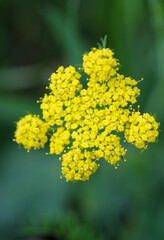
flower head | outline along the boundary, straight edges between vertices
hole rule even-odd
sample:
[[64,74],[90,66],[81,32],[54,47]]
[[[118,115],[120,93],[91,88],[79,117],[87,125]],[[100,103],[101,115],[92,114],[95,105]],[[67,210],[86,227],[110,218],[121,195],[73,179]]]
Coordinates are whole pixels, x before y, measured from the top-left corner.
[[118,65],[119,65],[117,61],[113,56],[114,54],[111,50],[107,48],[99,49],[93,48],[88,54],[84,54],[83,59],[83,64],[84,72],[88,74],[94,82],[99,82],[101,83],[110,79],[110,77],[115,75],[117,70],[118,70]]
[[17,122],[17,128],[15,134],[15,138],[14,140],[19,144],[24,145],[22,146],[28,150],[28,151],[32,148],[36,149],[43,148],[44,148],[45,144],[46,143],[48,139],[46,135],[48,128],[48,124],[42,121],[39,117],[39,116],[29,114],[24,117]]
[[60,158],[62,169],[62,176],[65,176],[66,181],[83,181],[88,180],[93,173],[95,173],[99,166],[99,159],[103,158],[117,169],[120,159],[124,159],[126,151],[121,143],[121,139],[117,134],[124,131],[125,140],[138,148],[145,149],[149,142],[155,142],[158,136],[159,123],[156,122],[155,118],[147,113],[141,114],[140,112],[133,109],[133,105],[137,102],[137,98],[140,94],[140,90],[137,86],[138,82],[130,77],[126,77],[118,73],[118,61],[114,58],[113,53],[110,49],[106,48],[98,49],[94,48],[88,54],[83,55],[83,70],[88,75],[87,88],[83,90],[80,81],[81,76],[72,65],[66,68],[62,66],[54,73],[50,76],[49,92],[41,100],[40,107],[42,111],[44,122],[37,116],[28,115],[21,119],[17,124],[17,129],[15,133],[15,140],[18,144],[22,144],[25,148],[29,150],[33,147],[36,149],[44,146],[48,139],[46,133],[50,134],[49,146],[50,148],[49,154],[63,154]]

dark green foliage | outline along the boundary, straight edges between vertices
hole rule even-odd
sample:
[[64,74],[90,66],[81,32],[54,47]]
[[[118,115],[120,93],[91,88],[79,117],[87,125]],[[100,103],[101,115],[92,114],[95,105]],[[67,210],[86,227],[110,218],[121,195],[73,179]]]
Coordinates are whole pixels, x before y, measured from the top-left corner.
[[87,220],[85,221],[79,218],[75,213],[71,212],[66,212],[68,213],[61,214],[57,214],[54,218],[50,219],[38,220],[31,220],[27,221],[20,227],[19,228],[17,236],[21,239],[27,240],[32,238],[33,237],[37,237],[40,239],[48,239],[53,238],[51,239],[72,240],[104,240],[104,238],[99,234],[100,230],[95,228],[94,225]]

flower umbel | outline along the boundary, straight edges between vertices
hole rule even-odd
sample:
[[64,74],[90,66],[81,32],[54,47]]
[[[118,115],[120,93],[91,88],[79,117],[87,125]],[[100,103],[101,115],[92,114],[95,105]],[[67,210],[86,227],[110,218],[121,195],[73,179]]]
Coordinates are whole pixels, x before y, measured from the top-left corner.
[[42,121],[38,116],[29,114],[24,117],[17,122],[17,128],[15,133],[15,137],[14,142],[15,140],[18,144],[22,144],[24,148],[25,148],[29,151],[32,147],[35,149],[37,149],[44,148],[45,144],[46,143],[48,139],[46,135],[46,134],[48,130],[48,125],[47,123]]
[[63,154],[60,158],[62,169],[62,176],[65,176],[66,181],[88,180],[91,174],[95,173],[99,166],[99,159],[102,158],[117,168],[121,159],[125,161],[124,157],[127,150],[121,144],[121,139],[117,134],[124,131],[125,141],[131,143],[141,149],[146,149],[149,142],[155,142],[159,133],[159,126],[154,117],[147,113],[141,114],[139,110],[135,111],[133,105],[137,102],[137,98],[140,94],[140,90],[137,86],[138,82],[130,77],[125,77],[119,74],[118,62],[114,57],[114,53],[108,48],[94,48],[88,53],[83,55],[83,66],[82,70],[88,75],[87,82],[87,88],[83,89],[80,80],[81,74],[72,66],[66,68],[61,67],[54,73],[50,76],[49,92],[39,101],[43,116],[43,121],[38,116],[30,114],[18,121],[14,141],[21,145],[29,151],[32,148],[36,149],[43,148],[48,140],[48,135],[50,135],[49,144],[50,150],[49,154]]

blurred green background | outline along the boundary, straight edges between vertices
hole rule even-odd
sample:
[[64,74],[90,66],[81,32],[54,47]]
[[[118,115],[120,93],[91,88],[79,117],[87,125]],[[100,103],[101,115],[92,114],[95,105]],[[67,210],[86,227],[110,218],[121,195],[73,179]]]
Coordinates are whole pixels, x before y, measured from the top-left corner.
[[[61,0],[17,0],[13,1],[7,0],[0,0],[0,7],[0,141],[0,239],[38,239],[59,239],[78,240],[82,239],[135,240],[164,240],[164,136],[162,131],[164,122],[164,0],[158,0]],[[61,65],[79,64],[83,61],[81,55],[95,45],[106,33],[108,37],[107,46],[114,50],[116,58],[120,60],[121,66],[120,72],[137,80],[143,77],[144,81],[140,82],[141,95],[138,100],[141,105],[141,112],[157,113],[157,120],[162,124],[158,144],[150,144],[147,150],[141,153],[132,146],[128,144],[127,161],[116,170],[106,162],[102,163],[98,171],[91,177],[90,181],[82,183],[66,183],[64,179],[60,180],[60,163],[57,156],[46,156],[44,150],[26,152],[26,150],[20,148],[12,141],[15,129],[14,123],[28,112],[35,113],[40,113],[39,106],[35,101],[44,95],[49,76]]]

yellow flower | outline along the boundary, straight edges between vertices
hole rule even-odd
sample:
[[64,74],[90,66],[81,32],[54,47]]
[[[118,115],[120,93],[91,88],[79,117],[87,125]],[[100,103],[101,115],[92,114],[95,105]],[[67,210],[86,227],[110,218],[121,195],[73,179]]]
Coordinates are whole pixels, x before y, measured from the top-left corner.
[[93,48],[89,53],[84,55],[83,58],[83,66],[85,73],[87,73],[91,78],[93,82],[100,82],[107,81],[111,78],[110,77],[115,75],[117,70],[118,70],[118,63],[116,59],[113,56],[114,53],[109,49],[107,48],[99,49]]
[[50,149],[50,154],[63,154],[60,158],[62,169],[62,175],[66,177],[66,181],[84,181],[89,180],[91,174],[95,173],[99,166],[98,162],[100,158],[104,158],[109,163],[117,168],[119,160],[123,159],[127,150],[121,145],[121,140],[117,133],[123,132],[127,141],[133,144],[138,148],[146,148],[149,142],[155,142],[158,136],[159,123],[156,122],[155,118],[147,113],[141,114],[138,109],[137,113],[133,108],[133,104],[137,102],[137,98],[140,94],[140,90],[137,86],[137,81],[129,77],[125,77],[118,73],[118,61],[113,57],[113,53],[109,48],[98,49],[94,48],[88,54],[83,55],[83,68],[85,73],[89,75],[86,89],[82,89],[82,85],[80,81],[81,76],[72,65],[66,68],[62,66],[54,73],[50,76],[49,93],[45,94],[41,101],[40,107],[42,111],[44,122],[38,116],[27,115],[18,122],[15,134],[15,140],[18,144],[22,144],[25,148],[29,150],[33,147],[36,149],[44,146],[48,139],[46,135],[48,133],[50,137],[49,145]]
[[65,175],[66,180],[69,181],[75,181],[80,180],[84,181],[89,180],[90,175],[94,173],[97,169],[99,165],[94,161],[93,162],[94,157],[95,157],[93,153],[85,150],[83,154],[80,148],[76,148],[76,149],[71,150],[63,155],[61,160],[62,164],[62,174]]
[[24,148],[25,148],[29,151],[32,147],[35,149],[43,148],[48,139],[46,135],[48,128],[48,124],[42,121],[39,117],[39,116],[29,114],[24,117],[17,122],[17,128],[15,133],[15,137],[14,142],[15,140],[18,144],[22,144]]
[[62,127],[59,127],[55,133],[51,136],[50,141],[50,154],[60,154],[64,151],[66,144],[67,146],[70,142],[69,137],[70,139],[70,132]]
[[146,149],[149,142],[155,142],[157,138],[159,133],[158,129],[159,125],[160,124],[156,122],[154,117],[149,115],[148,113],[144,113],[142,116],[140,113],[141,112],[133,112],[131,116],[129,116],[129,120],[126,126],[125,131],[125,137],[127,141],[133,144],[138,148],[142,148]]

